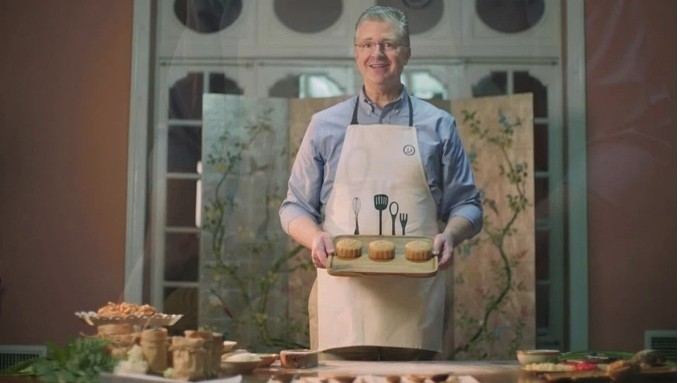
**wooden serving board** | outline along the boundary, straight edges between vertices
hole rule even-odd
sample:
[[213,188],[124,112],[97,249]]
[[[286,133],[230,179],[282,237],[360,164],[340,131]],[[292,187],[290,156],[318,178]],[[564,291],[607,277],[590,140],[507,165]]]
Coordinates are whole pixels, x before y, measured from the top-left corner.
[[[421,236],[393,236],[346,235],[335,237],[333,240],[335,245],[339,240],[348,238],[359,240],[362,244],[362,257],[351,259],[344,259],[334,255],[329,258],[328,273],[337,276],[368,275],[397,275],[415,277],[429,277],[435,275],[438,270],[438,259],[433,257],[426,261],[418,262],[410,261],[405,258],[405,251],[404,246],[409,242],[415,240],[422,240],[427,241],[432,244],[434,238]],[[395,243],[395,258],[391,260],[373,260],[368,257],[368,247],[371,242],[377,240],[386,240]]]

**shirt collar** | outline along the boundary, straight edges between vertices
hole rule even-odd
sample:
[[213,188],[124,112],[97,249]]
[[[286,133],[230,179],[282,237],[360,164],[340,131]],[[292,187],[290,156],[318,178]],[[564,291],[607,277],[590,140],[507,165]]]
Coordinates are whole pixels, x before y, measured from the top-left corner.
[[[377,108],[379,109],[377,105],[369,99],[366,95],[364,86],[362,86],[360,92],[360,98],[362,102],[359,103],[359,107],[367,114],[371,114]],[[401,93],[397,99],[388,105],[389,106],[394,105],[394,110],[403,110],[406,106],[406,96],[407,94],[405,85],[402,84],[402,89]]]

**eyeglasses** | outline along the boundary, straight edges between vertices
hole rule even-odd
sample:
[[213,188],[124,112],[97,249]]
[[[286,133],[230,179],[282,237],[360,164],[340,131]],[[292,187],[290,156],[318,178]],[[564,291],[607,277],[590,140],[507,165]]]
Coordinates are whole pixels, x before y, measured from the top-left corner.
[[380,43],[369,41],[361,43],[357,44],[353,44],[357,47],[364,53],[371,52],[377,47],[379,47],[379,50],[383,50],[386,52],[393,52],[397,50],[402,45],[396,42],[392,41],[385,41]]

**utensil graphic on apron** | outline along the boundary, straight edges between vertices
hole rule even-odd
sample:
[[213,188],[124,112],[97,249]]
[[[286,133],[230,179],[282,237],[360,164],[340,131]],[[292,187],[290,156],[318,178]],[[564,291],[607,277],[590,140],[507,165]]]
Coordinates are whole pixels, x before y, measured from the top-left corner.
[[379,210],[378,211],[379,217],[379,235],[382,235],[382,212],[387,208],[388,204],[388,196],[384,194],[376,194],[374,197],[374,203],[375,209]]
[[405,234],[406,230],[406,226],[408,219],[408,214],[406,213],[400,213],[399,216],[399,218],[402,230],[402,235],[407,235]]
[[355,220],[355,228],[354,235],[359,235],[359,228],[358,217],[361,206],[361,203],[359,198],[358,197],[354,197],[353,199],[352,206],[354,214]]
[[[394,201],[390,203],[389,208],[390,215],[392,220],[391,219],[392,225],[392,236],[396,235],[395,224],[396,226],[396,218],[399,210],[399,206],[397,202]],[[393,206],[396,210],[393,211]]]
[[[356,104],[351,124],[347,129],[332,191],[325,208],[325,219],[322,225],[323,230],[334,236],[358,232],[360,222],[362,235],[382,234],[382,214],[390,205],[389,201],[398,202],[389,213],[393,218],[393,235],[397,232],[394,221],[398,215],[403,235],[418,235],[435,236],[438,231],[436,207],[426,180],[418,148],[416,129],[412,124],[412,106],[408,98],[412,126],[381,125],[359,125],[356,118],[357,108]],[[398,276],[332,276],[324,269],[317,269],[318,350],[355,346],[373,346],[414,348],[437,351],[442,350],[445,279],[442,273],[426,278],[417,278]],[[375,209],[359,209],[360,201],[372,201]],[[360,179],[356,179],[357,169],[366,174]]]

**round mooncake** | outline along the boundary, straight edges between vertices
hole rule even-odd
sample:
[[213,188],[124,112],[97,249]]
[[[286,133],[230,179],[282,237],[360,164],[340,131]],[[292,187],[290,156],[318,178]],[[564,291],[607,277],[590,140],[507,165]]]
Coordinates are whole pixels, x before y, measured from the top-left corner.
[[392,260],[395,256],[395,246],[393,242],[385,240],[376,240],[369,243],[369,258],[375,260]]
[[432,255],[432,246],[429,242],[422,240],[414,240],[406,243],[405,248],[405,259],[412,261],[425,261],[430,259]]
[[358,240],[349,238],[345,238],[338,241],[335,245],[336,255],[341,258],[359,258],[362,254],[362,243]]

